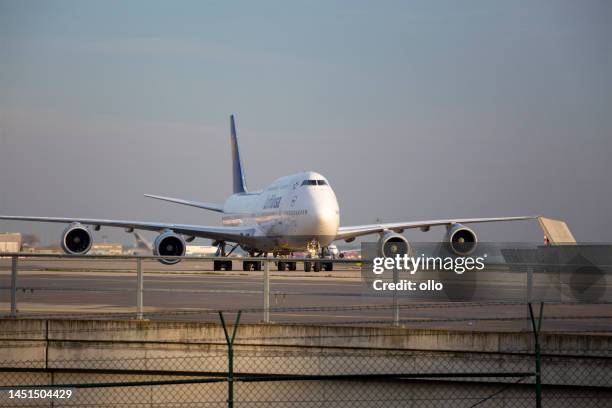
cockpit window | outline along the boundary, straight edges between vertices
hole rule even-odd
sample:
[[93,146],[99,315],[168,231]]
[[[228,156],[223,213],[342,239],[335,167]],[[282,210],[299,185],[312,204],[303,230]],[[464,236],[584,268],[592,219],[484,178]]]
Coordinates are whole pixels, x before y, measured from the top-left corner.
[[313,186],[317,185],[321,186],[328,185],[328,183],[324,180],[304,180],[301,185],[304,186]]

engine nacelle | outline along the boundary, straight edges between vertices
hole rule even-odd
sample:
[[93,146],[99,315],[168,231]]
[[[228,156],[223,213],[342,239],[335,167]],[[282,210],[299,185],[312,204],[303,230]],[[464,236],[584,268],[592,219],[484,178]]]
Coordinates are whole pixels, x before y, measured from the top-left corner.
[[385,257],[394,257],[397,255],[411,254],[411,247],[409,243],[406,238],[402,235],[391,231],[388,231],[382,235],[378,242],[379,250],[379,255]]
[[[153,247],[153,254],[156,256],[184,256],[186,252],[186,244],[184,239],[180,236],[171,231],[164,231],[155,239]],[[163,258],[158,261],[166,265],[172,265],[180,262],[180,259],[174,258]]]
[[79,223],[72,223],[63,231],[62,236],[61,246],[65,253],[75,255],[79,255],[86,254],[91,248],[93,241],[91,233],[86,227]]
[[470,254],[476,249],[477,243],[477,236],[475,232],[466,226],[459,224],[453,224],[447,231],[445,241],[447,244],[450,251],[460,256],[465,256]]

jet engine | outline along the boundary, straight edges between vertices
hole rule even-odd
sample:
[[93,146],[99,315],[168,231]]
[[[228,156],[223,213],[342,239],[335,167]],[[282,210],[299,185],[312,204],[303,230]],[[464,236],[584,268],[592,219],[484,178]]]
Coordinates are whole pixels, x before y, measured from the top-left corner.
[[62,236],[61,246],[65,253],[75,255],[80,255],[85,254],[90,250],[93,241],[91,233],[86,227],[79,223],[72,223],[63,231]]
[[379,254],[384,257],[394,257],[399,254],[399,255],[410,254],[411,252],[411,248],[409,243],[406,238],[402,235],[391,231],[386,231],[381,237],[378,242],[379,250]]
[[[164,231],[155,239],[153,247],[153,254],[156,256],[184,256],[186,252],[186,244],[184,239],[180,236],[171,231]],[[166,265],[172,265],[180,262],[180,259],[174,258],[160,258],[159,262]]]
[[462,256],[468,255],[474,251],[477,245],[477,237],[475,232],[469,228],[459,224],[454,224],[448,228],[445,239],[447,243],[449,250],[457,255]]

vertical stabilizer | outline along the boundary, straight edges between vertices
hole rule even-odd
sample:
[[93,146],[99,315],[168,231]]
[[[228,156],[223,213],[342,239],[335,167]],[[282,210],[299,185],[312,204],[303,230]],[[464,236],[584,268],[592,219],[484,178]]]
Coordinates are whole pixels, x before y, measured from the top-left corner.
[[233,182],[233,193],[243,193],[247,192],[243,164],[241,159],[239,145],[235,126],[234,115],[230,115],[231,139],[232,160]]

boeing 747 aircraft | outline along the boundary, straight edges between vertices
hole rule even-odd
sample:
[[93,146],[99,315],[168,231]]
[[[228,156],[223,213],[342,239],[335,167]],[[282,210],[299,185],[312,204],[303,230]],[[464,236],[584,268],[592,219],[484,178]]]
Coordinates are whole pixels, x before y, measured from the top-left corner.
[[[376,234],[380,236],[378,243],[382,256],[392,256],[409,250],[409,243],[402,234],[404,230],[418,228],[424,231],[436,226],[446,227],[444,241],[456,255],[466,255],[472,252],[477,244],[477,236],[475,232],[463,224],[533,219],[538,217],[530,216],[431,220],[348,226],[340,226],[340,211],[336,196],[328,180],[318,172],[308,171],[279,178],[263,190],[254,192],[248,190],[233,115],[230,117],[233,182],[233,194],[228,197],[222,205],[154,195],[145,195],[152,198],[217,212],[222,215],[222,226],[187,225],[170,223],[65,217],[0,216],[0,219],[62,223],[69,224],[63,233],[61,244],[64,251],[69,254],[86,254],[91,247],[93,240],[90,228],[97,231],[103,226],[124,228],[129,233],[137,229],[159,232],[152,249],[154,255],[165,256],[159,261],[166,264],[176,264],[180,259],[171,256],[184,256],[187,243],[196,238],[212,239],[218,248],[217,255],[226,256],[238,246],[253,257],[265,256],[269,253],[284,256],[296,251],[307,251],[314,257],[320,256],[333,241],[340,240],[350,242],[361,236]],[[305,261],[305,271],[326,269],[331,271],[332,263],[328,261]],[[261,269],[262,261],[243,261],[243,270]],[[214,270],[231,269],[231,261],[215,260]],[[278,262],[279,267],[295,270],[296,261]],[[226,251],[226,244],[234,245],[230,251]]]

